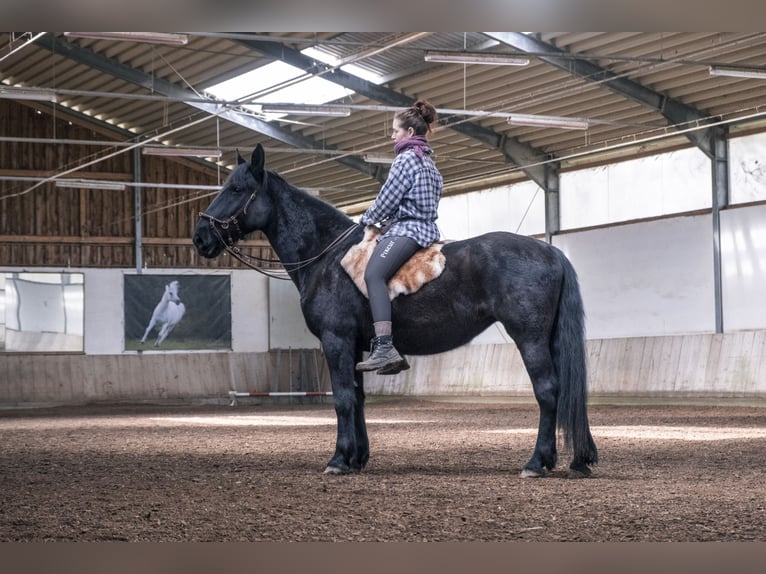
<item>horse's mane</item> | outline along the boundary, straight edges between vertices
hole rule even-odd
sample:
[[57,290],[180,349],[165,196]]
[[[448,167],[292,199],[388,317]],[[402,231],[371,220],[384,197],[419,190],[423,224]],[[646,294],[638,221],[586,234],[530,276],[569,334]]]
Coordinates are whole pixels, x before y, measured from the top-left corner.
[[279,174],[272,171],[268,171],[268,176],[270,185],[276,193],[290,193],[296,200],[315,211],[320,212],[323,218],[334,217],[341,218],[349,222],[352,220],[344,213],[327,201],[291,184]]

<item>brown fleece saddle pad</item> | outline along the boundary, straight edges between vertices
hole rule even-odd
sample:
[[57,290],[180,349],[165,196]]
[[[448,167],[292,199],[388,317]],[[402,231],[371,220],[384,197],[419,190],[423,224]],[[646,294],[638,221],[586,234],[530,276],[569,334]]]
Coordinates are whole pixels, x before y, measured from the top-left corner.
[[[394,275],[389,281],[388,286],[389,297],[392,301],[397,295],[414,293],[426,283],[438,277],[443,271],[446,259],[442,252],[443,242],[437,242],[426,248],[417,251]],[[376,245],[380,230],[373,226],[366,226],[363,240],[351,247],[341,261],[341,265],[364,295],[368,296],[364,275],[364,271]]]

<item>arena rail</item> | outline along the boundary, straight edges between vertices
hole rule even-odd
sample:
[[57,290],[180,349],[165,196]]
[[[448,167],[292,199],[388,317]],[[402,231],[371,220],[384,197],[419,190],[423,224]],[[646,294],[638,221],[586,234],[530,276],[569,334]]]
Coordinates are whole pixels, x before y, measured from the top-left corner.
[[230,406],[236,406],[237,402],[237,398],[246,397],[301,397],[324,396],[332,396],[332,391],[296,391],[274,392],[263,392],[255,391],[247,392],[229,391]]

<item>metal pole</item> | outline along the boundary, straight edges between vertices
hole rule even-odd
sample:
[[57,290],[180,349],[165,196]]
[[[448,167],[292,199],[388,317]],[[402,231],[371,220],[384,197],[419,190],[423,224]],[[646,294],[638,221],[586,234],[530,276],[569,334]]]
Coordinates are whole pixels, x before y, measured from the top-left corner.
[[715,311],[715,319],[716,333],[724,333],[722,278],[721,245],[720,210],[727,207],[729,202],[729,164],[728,143],[726,137],[728,132],[727,128],[717,127],[711,129],[713,156],[711,160],[712,168],[712,213],[713,235],[713,260]]
[[[134,187],[134,204],[135,208],[134,212],[135,224],[135,255],[136,273],[140,275],[142,271],[142,220],[141,187]],[[141,182],[141,152],[140,148],[133,149],[134,177],[134,182]]]
[[551,244],[554,236],[560,232],[560,206],[559,195],[560,179],[559,174],[560,164],[555,163],[544,165],[544,172],[545,186],[544,191],[545,227],[545,239],[547,243]]

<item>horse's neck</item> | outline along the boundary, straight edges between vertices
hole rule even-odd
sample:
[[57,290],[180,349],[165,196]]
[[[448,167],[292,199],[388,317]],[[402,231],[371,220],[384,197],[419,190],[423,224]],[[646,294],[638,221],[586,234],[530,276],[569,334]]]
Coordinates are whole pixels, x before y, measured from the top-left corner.
[[161,312],[166,308],[167,308],[170,302],[170,294],[167,292],[165,292],[159,303],[157,305],[155,309],[155,312]]
[[303,192],[280,193],[280,200],[275,203],[275,216],[265,233],[276,253],[283,263],[290,263],[304,260],[317,255],[334,241],[352,224],[351,220],[338,210],[316,198],[296,195]]

